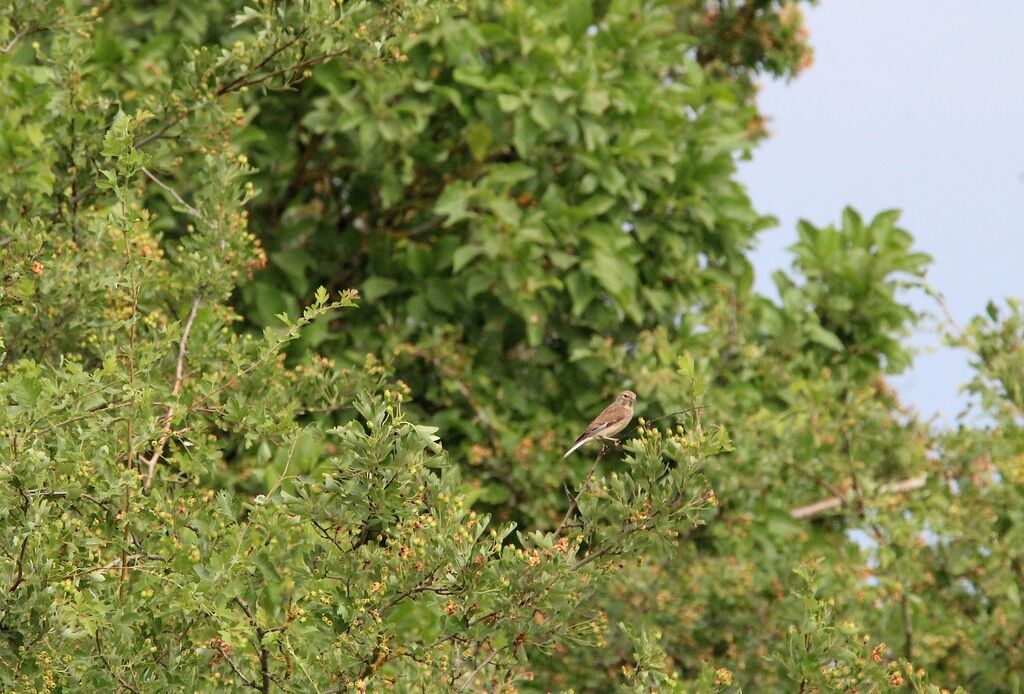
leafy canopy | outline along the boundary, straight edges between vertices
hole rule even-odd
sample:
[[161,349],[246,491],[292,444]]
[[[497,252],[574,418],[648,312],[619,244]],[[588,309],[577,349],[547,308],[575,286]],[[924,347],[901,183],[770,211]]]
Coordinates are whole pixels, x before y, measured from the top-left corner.
[[[13,691],[651,691],[872,691],[898,687],[1005,692],[1021,688],[1022,472],[1021,303],[998,305],[948,337],[976,357],[976,376],[967,387],[989,422],[936,433],[905,409],[884,379],[911,363],[906,331],[920,317],[904,303],[904,290],[923,286],[927,262],[892,211],[868,218],[846,209],[835,226],[800,225],[792,269],[775,277],[779,301],[753,294],[749,249],[770,219],[753,209],[734,172],[766,133],[754,99],[759,76],[793,77],[811,61],[794,2],[666,0],[341,3],[328,0],[87,5],[41,0],[0,8],[0,438],[0,688]],[[638,419],[619,448],[560,455],[611,394],[625,386],[639,392]]]

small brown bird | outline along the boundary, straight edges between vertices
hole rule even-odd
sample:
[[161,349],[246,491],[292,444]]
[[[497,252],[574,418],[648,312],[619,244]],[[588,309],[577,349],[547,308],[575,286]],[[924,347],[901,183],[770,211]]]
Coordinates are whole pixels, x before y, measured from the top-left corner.
[[575,441],[573,446],[564,454],[563,458],[567,457],[574,451],[590,441],[595,439],[610,440],[617,444],[618,440],[612,437],[626,427],[633,417],[634,413],[633,407],[637,397],[635,393],[629,390],[625,390],[590,423],[582,435]]

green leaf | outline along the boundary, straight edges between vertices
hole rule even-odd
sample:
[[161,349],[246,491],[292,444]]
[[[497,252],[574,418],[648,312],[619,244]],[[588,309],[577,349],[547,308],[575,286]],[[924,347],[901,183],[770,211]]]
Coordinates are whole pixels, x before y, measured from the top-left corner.
[[591,89],[583,94],[582,103],[583,110],[598,116],[604,113],[610,104],[610,97],[606,91],[598,89]]
[[806,326],[807,336],[811,341],[835,351],[842,351],[845,349],[843,344],[835,334],[817,324],[811,323]]
[[487,124],[482,121],[475,121],[466,128],[465,135],[467,143],[475,160],[482,161],[486,158],[490,147],[494,140],[493,135]]
[[516,95],[506,94],[500,94],[497,98],[498,105],[501,110],[506,113],[511,113],[516,111],[522,107],[523,103],[522,98]]
[[551,100],[544,98],[540,98],[533,101],[530,110],[530,114],[534,121],[544,129],[551,129],[557,124],[561,116],[561,110],[557,103]]
[[477,245],[468,245],[460,247],[454,252],[452,260],[452,269],[453,273],[458,273],[475,258],[483,252],[483,248]]
[[400,287],[399,282],[393,279],[376,275],[368,278],[364,281],[361,291],[368,302],[372,302],[396,291]]
[[123,156],[129,151],[133,140],[131,131],[132,119],[120,109],[115,116],[111,125],[104,136],[103,145],[100,152],[102,156],[117,158]]
[[567,26],[570,34],[577,37],[583,34],[589,26],[593,24],[594,19],[592,6],[590,0],[568,0],[565,5],[567,16]]
[[450,226],[469,217],[468,207],[472,190],[466,181],[456,181],[447,186],[434,205],[434,212],[447,218],[445,226]]

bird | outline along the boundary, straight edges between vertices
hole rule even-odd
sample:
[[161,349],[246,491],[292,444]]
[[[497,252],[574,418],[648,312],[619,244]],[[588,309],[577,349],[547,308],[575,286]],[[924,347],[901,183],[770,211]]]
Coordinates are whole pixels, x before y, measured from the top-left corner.
[[571,448],[563,455],[563,459],[588,442],[596,439],[609,440],[618,445],[618,439],[613,438],[615,434],[619,432],[627,426],[633,417],[634,413],[633,407],[637,397],[633,391],[624,390],[590,423],[582,435],[576,440]]

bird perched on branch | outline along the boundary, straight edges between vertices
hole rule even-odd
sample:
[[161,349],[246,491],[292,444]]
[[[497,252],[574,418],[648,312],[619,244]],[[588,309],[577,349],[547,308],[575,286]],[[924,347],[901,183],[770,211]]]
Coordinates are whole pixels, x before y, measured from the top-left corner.
[[635,393],[629,390],[625,390],[618,395],[613,402],[600,413],[588,426],[582,435],[575,441],[573,446],[562,457],[566,458],[574,451],[590,441],[595,439],[608,440],[618,445],[618,439],[613,438],[615,434],[624,429],[633,417],[634,413],[633,407],[637,397]]

